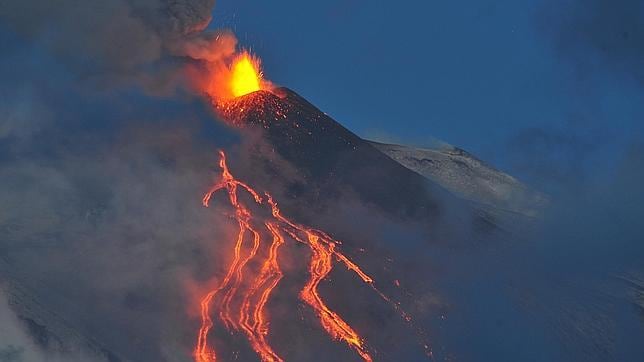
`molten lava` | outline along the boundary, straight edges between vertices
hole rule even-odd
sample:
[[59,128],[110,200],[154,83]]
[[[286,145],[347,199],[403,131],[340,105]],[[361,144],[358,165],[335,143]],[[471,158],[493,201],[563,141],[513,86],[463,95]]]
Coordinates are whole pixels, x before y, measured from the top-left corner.
[[[230,204],[234,210],[234,218],[239,227],[233,250],[233,259],[219,286],[208,293],[201,299],[201,323],[194,352],[195,362],[217,361],[216,352],[208,342],[208,335],[214,324],[211,307],[215,308],[223,327],[230,331],[238,331],[245,334],[251,346],[263,361],[284,361],[266,340],[269,333],[269,319],[265,307],[271,295],[283,276],[278,260],[280,247],[289,239],[309,246],[311,257],[308,269],[309,277],[298,297],[314,311],[323,329],[335,340],[343,341],[365,361],[373,361],[363,337],[337,313],[328,307],[320,295],[318,288],[331,271],[336,261],[342,264],[399,311],[399,304],[392,302],[374,286],[374,280],[356,264],[338,250],[341,243],[322,231],[299,224],[283,216],[276,202],[268,192],[262,196],[247,184],[236,179],[228,169],[224,152],[220,151],[221,180],[212,186],[203,199],[203,205],[207,207],[214,194],[220,190],[226,190]],[[244,190],[257,207],[270,207],[270,216],[265,220],[257,220],[250,208],[241,201],[239,196]],[[261,266],[254,275],[250,268],[244,269],[251,262],[259,262]],[[234,298],[241,299],[240,305],[230,304]],[[267,254],[262,260],[260,249],[267,249]],[[264,235],[270,235],[270,241],[264,239]],[[402,316],[407,319],[406,313],[402,312]]]
[[260,59],[245,50],[243,50],[224,61],[218,62],[206,63],[207,72],[205,78],[203,73],[197,73],[192,77],[195,82],[195,86],[202,90],[210,98],[214,105],[218,105],[225,104],[237,98],[259,90],[267,90],[271,87],[270,83],[263,78]]
[[262,73],[259,64],[259,59],[253,57],[247,52],[243,52],[236,57],[231,66],[231,74],[230,87],[235,98],[261,89]]

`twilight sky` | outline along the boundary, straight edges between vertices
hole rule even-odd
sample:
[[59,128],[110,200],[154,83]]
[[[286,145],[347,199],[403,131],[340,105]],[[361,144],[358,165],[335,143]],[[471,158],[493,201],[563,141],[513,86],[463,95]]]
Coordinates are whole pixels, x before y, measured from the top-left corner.
[[504,168],[512,168],[504,154],[518,146],[540,152],[555,151],[554,159],[573,158],[595,152],[610,159],[611,150],[641,139],[644,132],[644,6],[633,0],[582,0],[466,1],[383,1],[337,0],[314,2],[294,0],[278,1],[220,0],[216,5],[211,28],[232,27],[243,46],[251,47],[262,59],[267,77],[279,84],[292,88],[361,136],[394,140],[422,145],[434,137],[459,146]]

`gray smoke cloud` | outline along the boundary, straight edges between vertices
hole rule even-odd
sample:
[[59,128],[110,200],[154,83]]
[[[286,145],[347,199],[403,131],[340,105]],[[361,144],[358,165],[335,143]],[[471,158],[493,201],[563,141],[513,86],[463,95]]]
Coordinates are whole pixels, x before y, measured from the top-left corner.
[[[37,303],[44,305],[81,334],[101,342],[112,354],[129,356],[143,355],[150,360],[177,360],[173,355],[190,355],[185,349],[194,332],[189,311],[194,302],[186,294],[186,280],[216,274],[208,260],[215,260],[219,253],[211,240],[230,238],[218,233],[228,231],[228,225],[218,225],[211,213],[203,212],[200,203],[201,195],[212,179],[210,167],[215,165],[213,144],[198,145],[197,138],[185,123],[163,130],[160,124],[119,130],[124,135],[90,150],[92,141],[73,140],[75,151],[66,150],[63,144],[49,144],[56,156],[28,157],[14,153],[20,160],[3,162],[0,175],[4,187],[0,195],[3,205],[0,221],[3,231],[1,250],[9,265],[10,274],[24,286],[32,290]],[[43,333],[57,339],[56,329]],[[44,321],[46,331],[49,323],[61,323],[56,319]],[[140,342],[136,344],[127,343],[135,336]],[[99,135],[75,135],[80,138]]]
[[46,1],[11,1],[0,3],[0,19],[3,25],[27,41],[42,45],[84,83],[91,82],[91,86],[137,86],[154,95],[175,95],[177,90],[189,88],[183,73],[185,67],[184,62],[189,59],[217,62],[235,53],[236,39],[232,33],[224,31],[205,31],[211,20],[211,14],[215,0],[122,0],[103,2],[92,2],[68,0],[54,2]]
[[92,2],[68,0],[54,2],[46,1],[4,1],[0,8],[0,19],[24,36],[41,41],[57,53],[84,65],[88,63],[101,69],[113,70],[126,70],[157,61],[161,58],[165,46],[170,42],[187,35],[202,32],[210,22],[214,0],[187,0],[181,1],[155,0]]

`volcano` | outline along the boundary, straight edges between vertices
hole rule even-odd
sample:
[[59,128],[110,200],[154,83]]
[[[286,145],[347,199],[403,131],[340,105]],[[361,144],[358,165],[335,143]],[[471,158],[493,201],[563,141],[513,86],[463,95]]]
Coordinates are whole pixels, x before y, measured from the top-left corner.
[[[639,361],[644,354],[644,255],[640,183],[644,183],[644,149],[631,134],[638,127],[614,127],[610,141],[595,135],[613,115],[627,121],[640,113],[616,79],[596,92],[598,100],[622,99],[612,111],[595,118],[584,94],[557,99],[558,92],[533,92],[538,101],[518,99],[508,112],[502,96],[523,82],[505,82],[503,71],[483,78],[458,103],[484,111],[458,123],[494,128],[497,139],[509,141],[486,149],[502,164],[513,165],[554,192],[552,200],[463,149],[442,143],[419,147],[366,138],[340,114],[327,115],[303,90],[275,86],[296,65],[313,75],[329,75],[329,84],[355,89],[348,106],[367,100],[369,114],[387,113],[389,126],[415,128],[407,115],[448,121],[469,114],[450,107],[439,85],[453,90],[489,63],[454,64],[448,78],[425,64],[410,68],[408,59],[427,57],[427,48],[392,54],[383,62],[359,55],[364,46],[329,47],[320,31],[335,25],[331,39],[356,39],[372,46],[363,32],[340,23],[356,11],[368,11],[366,30],[382,11],[331,5],[289,7],[248,3],[213,11],[214,0],[123,0],[96,2],[10,0],[0,7],[0,37],[3,41],[0,138],[0,361],[69,362],[246,362],[533,361]],[[547,67],[542,90],[563,84],[576,89],[562,67]],[[293,26],[293,9],[304,21],[323,20],[291,37],[278,33]],[[450,21],[427,27],[413,26],[416,36],[450,34]],[[303,65],[303,51],[335,57],[331,68],[323,61]],[[399,20],[413,24],[413,9],[398,6]],[[390,40],[407,36],[404,25],[386,36]],[[268,51],[266,69],[252,49]],[[329,100],[340,96],[337,86],[324,90]],[[364,88],[376,84],[382,88],[365,99]],[[360,77],[346,77],[345,68],[359,69]],[[516,115],[518,120],[498,120],[495,115]],[[422,90],[401,86],[408,79]],[[274,79],[269,74],[273,66],[280,70]],[[245,29],[239,40],[233,29]],[[450,8],[435,8],[449,16]],[[443,44],[453,49],[449,36]]]
[[[198,276],[203,279],[213,277],[231,280],[218,286],[222,292],[204,301],[211,310],[205,309],[198,347],[203,360],[208,360],[211,346],[222,359],[257,360],[253,348],[267,359],[311,360],[320,348],[338,360],[393,360],[405,350],[411,360],[426,359],[430,344],[416,327],[408,325],[414,316],[422,324],[425,317],[415,314],[415,297],[426,294],[426,276],[406,275],[409,270],[427,270],[425,266],[410,267],[409,256],[403,256],[404,266],[393,263],[390,253],[377,250],[367,236],[369,230],[357,228],[359,235],[343,232],[337,223],[322,220],[317,216],[332,214],[349,200],[357,200],[361,206],[375,212],[362,216],[367,229],[375,229],[374,220],[394,219],[406,225],[414,224],[432,235],[425,240],[459,243],[449,226],[493,233],[498,230],[494,221],[487,218],[468,201],[454,195],[446,188],[402,164],[347,129],[300,96],[287,88],[256,91],[215,104],[218,115],[227,123],[243,130],[241,134],[257,147],[230,159],[231,174],[225,169],[223,180],[233,201],[245,234],[245,242],[239,242],[238,263],[229,269],[230,278],[222,278],[229,260],[206,260],[206,264],[217,265],[218,269]],[[140,330],[148,329],[147,325],[134,319],[121,318],[113,328],[104,327],[102,321],[93,326],[83,326],[85,317],[59,311],[57,305],[41,298],[48,287],[46,283],[29,283],[29,289],[22,284],[28,277],[17,276],[9,287],[8,298],[21,319],[37,327],[36,338],[47,341],[57,341],[55,348],[63,351],[77,349],[112,360],[162,360],[168,356],[159,352],[149,343],[132,343],[117,329],[130,322]],[[231,310],[224,314],[234,328],[237,321],[237,305],[244,301],[244,321],[237,330],[224,328],[218,316],[218,304],[209,299],[226,298]],[[163,311],[162,302],[132,292],[126,300],[128,305],[150,304]],[[381,237],[395,250],[397,243],[405,243],[406,234],[394,233],[394,241],[388,236]],[[188,341],[172,354],[182,357],[169,360],[189,360]],[[216,205],[224,204],[219,185],[208,194]],[[32,275],[32,271],[8,260],[6,270],[21,269],[20,275]],[[232,195],[246,187],[253,187],[253,197],[243,193],[236,200]],[[217,247],[226,250],[235,240],[217,240]],[[70,310],[76,310],[73,294],[64,294]],[[255,284],[259,287],[254,294],[242,294],[246,286]],[[250,235],[259,229],[257,247],[251,247]],[[185,247],[191,250],[199,249],[194,240],[186,240]],[[252,161],[243,168],[236,161],[245,157]],[[198,199],[181,198],[188,205],[198,204]],[[301,346],[290,346],[288,341],[299,339]],[[172,263],[194,262],[191,256]],[[145,199],[159,196],[152,189]],[[386,346],[393,339],[400,348]],[[265,191],[276,196],[277,206]],[[164,320],[155,314],[153,320],[160,323]],[[251,219],[250,211],[262,219]],[[248,170],[260,170],[256,176]],[[244,334],[250,335],[250,347]],[[271,318],[261,319],[262,312]],[[370,215],[387,215],[376,219]],[[217,219],[226,219],[217,213]]]
[[[217,105],[223,119],[235,126],[258,129],[273,152],[293,166],[302,176],[306,186],[294,184],[292,190],[308,190],[292,193],[293,198],[305,198],[310,204],[323,204],[327,195],[338,195],[348,189],[363,202],[400,219],[411,219],[433,224],[441,217],[443,211],[441,205],[447,204],[462,211],[466,214],[476,215],[478,211],[461,198],[453,195],[439,184],[404,166],[380,150],[372,143],[359,137],[290,89],[282,87],[270,91],[259,90]],[[479,226],[494,227],[486,218],[475,217],[471,220]]]

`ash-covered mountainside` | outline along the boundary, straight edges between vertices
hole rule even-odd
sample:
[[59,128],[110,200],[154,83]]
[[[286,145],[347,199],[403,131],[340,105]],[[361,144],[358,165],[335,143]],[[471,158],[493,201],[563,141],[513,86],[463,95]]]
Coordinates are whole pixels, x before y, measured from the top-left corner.
[[306,179],[308,187],[314,186],[316,195],[335,194],[348,188],[364,202],[374,205],[387,212],[406,218],[433,219],[442,213],[441,203],[449,202],[452,206],[469,209],[465,202],[451,195],[438,185],[415,172],[405,167],[374,147],[371,143],[360,138],[291,90],[283,87],[271,91],[258,91],[238,98],[220,108],[225,118],[234,124],[243,126],[254,125],[262,127],[265,133],[265,138],[278,154],[293,165]]
[[531,189],[513,177],[496,169],[463,150],[447,144],[431,149],[425,148],[417,148],[408,146],[375,142],[369,142],[375,147],[404,166],[441,185],[454,194],[477,203],[503,211],[507,211],[532,217],[537,215],[547,202],[546,196]]

